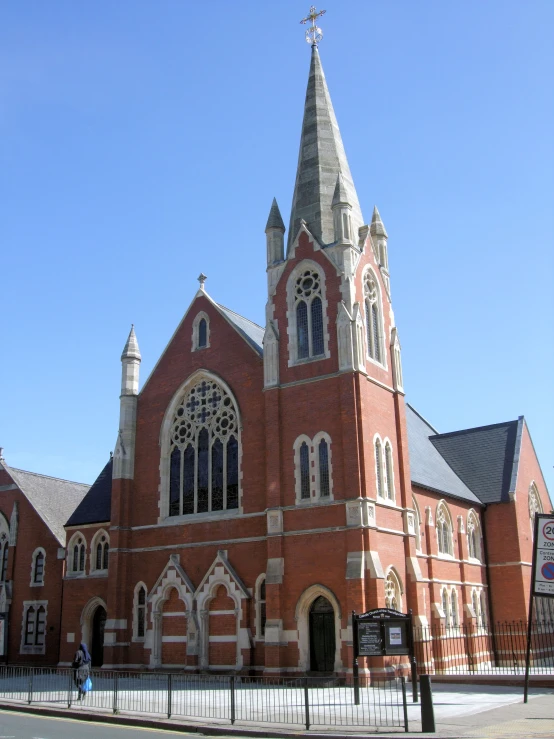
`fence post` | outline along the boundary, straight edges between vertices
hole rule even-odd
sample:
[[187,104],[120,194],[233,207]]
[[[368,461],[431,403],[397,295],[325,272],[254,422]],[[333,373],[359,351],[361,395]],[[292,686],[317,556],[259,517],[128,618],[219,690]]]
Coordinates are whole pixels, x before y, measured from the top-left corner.
[[418,702],[418,686],[417,669],[417,665],[416,661],[415,656],[412,655],[412,659],[410,664],[411,670],[411,675],[413,698],[413,702],[416,703]]
[[29,674],[28,695],[28,704],[30,705],[32,701],[33,691],[33,668],[30,668]]
[[72,701],[73,679],[73,672],[71,669],[68,674],[68,709],[71,708]]
[[403,702],[404,724],[405,731],[408,732],[409,728],[408,727],[408,714],[407,707],[406,684],[406,680],[404,676],[402,676],[401,679],[402,692]]
[[231,674],[230,679],[230,698],[231,720],[231,724],[234,725],[236,717],[235,714],[235,676]]
[[172,674],[168,672],[167,679],[168,677],[167,693],[168,691],[167,704],[167,719],[171,718],[172,710]]
[[434,710],[432,697],[431,680],[430,675],[420,675],[421,708],[421,714],[422,732],[427,732],[434,733],[436,730],[435,725]]
[[113,709],[113,713],[116,714],[118,713],[118,673],[114,671],[114,686]]
[[308,677],[305,677],[304,682],[304,694],[305,710],[306,730],[309,730],[310,726],[309,698]]

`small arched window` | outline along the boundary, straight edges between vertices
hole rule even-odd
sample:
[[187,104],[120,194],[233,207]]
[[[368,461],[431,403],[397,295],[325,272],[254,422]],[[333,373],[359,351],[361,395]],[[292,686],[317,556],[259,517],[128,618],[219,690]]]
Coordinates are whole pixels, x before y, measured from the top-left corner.
[[0,581],[5,582],[7,578],[7,574],[9,551],[9,541],[6,534],[2,534],[5,538],[2,540],[0,540],[0,560],[1,572]]
[[146,587],[143,583],[139,583],[135,588],[134,601],[134,616],[133,620],[134,630],[134,638],[138,640],[142,640],[145,638],[146,628],[146,613],[147,591]]
[[108,571],[109,543],[107,535],[105,533],[101,533],[99,537],[97,537],[95,545],[95,571]]
[[436,521],[436,525],[438,548],[438,553],[445,555],[453,555],[453,530],[451,518],[448,510],[444,502],[441,502],[437,508]]
[[445,623],[445,628],[449,629],[451,625],[451,621],[450,602],[447,590],[443,587],[442,594],[442,608],[444,613]]
[[458,614],[458,603],[457,592],[453,589],[451,592],[451,626],[454,628],[458,627],[459,623]]
[[366,327],[366,334],[367,352],[369,357],[379,363],[383,364],[383,347],[380,296],[377,280],[372,271],[367,270],[364,280],[364,307]]
[[257,600],[258,610],[258,633],[259,637],[265,637],[265,631],[267,618],[266,613],[266,580],[264,575],[258,586],[258,596]]
[[27,646],[33,646],[35,638],[36,609],[31,605],[26,612],[24,644]]
[[479,521],[474,511],[470,510],[468,514],[467,525],[468,555],[471,558],[481,560],[481,538],[480,534]]
[[324,277],[319,267],[313,262],[308,263],[304,262],[292,273],[287,284],[287,293],[289,324],[289,342],[290,364],[300,361],[322,358],[326,355],[326,333],[325,298]]
[[304,435],[297,438],[294,444],[295,464],[296,496],[297,501],[310,501],[314,502],[328,500],[332,495],[331,438],[324,432],[320,432],[312,439]]
[[391,444],[387,441],[385,444],[385,462],[386,484],[386,497],[390,500],[394,500],[394,485],[393,474],[392,451]]
[[45,553],[43,549],[38,549],[33,553],[32,560],[31,585],[44,585],[45,561]]
[[197,314],[193,322],[192,345],[192,350],[195,351],[209,347],[209,341],[210,327],[208,315],[202,311]]
[[380,439],[376,439],[375,444],[375,460],[376,482],[377,494],[379,497],[383,497],[383,483],[382,460],[382,447]]
[[301,491],[301,499],[310,499],[310,472],[309,449],[307,442],[303,442],[300,447],[300,469]]
[[318,447],[319,467],[319,493],[320,497],[329,497],[330,493],[329,457],[329,449],[327,440],[322,438],[319,443]]
[[416,551],[421,552],[421,517],[418,504],[416,499],[412,496],[412,507],[414,511],[415,515],[415,520],[414,524],[415,530],[415,545]]
[[86,555],[86,548],[85,541],[82,535],[78,534],[72,538],[69,547],[69,561],[70,571],[73,573],[84,573],[85,569]]

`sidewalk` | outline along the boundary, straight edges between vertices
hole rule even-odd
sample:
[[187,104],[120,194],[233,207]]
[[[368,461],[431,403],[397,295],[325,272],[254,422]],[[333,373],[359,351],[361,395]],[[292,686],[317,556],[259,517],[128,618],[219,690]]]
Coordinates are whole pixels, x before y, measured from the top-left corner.
[[436,730],[434,734],[421,734],[421,704],[408,703],[409,733],[385,729],[372,733],[365,732],[358,727],[316,726],[306,732],[297,727],[290,730],[268,724],[231,724],[216,721],[204,722],[185,719],[159,719],[143,714],[124,713],[116,715],[98,710],[92,710],[85,705],[70,709],[64,709],[43,704],[30,706],[9,702],[0,702],[0,709],[52,716],[148,728],[164,729],[187,733],[225,737],[265,737],[272,739],[287,737],[308,737],[312,739],[361,739],[365,737],[387,737],[391,739],[426,737],[441,739],[467,738],[480,739],[525,739],[529,738],[554,739],[554,690],[531,689],[528,703],[524,705],[522,688],[497,686],[438,685],[433,685],[433,696]]

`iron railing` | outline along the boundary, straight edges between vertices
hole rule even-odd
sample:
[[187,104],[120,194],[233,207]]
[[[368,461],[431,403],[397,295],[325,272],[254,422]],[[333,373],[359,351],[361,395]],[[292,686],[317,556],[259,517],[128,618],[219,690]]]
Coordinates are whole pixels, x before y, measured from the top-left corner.
[[362,683],[359,693],[359,704],[355,703],[352,680],[347,678],[219,676],[187,673],[92,671],[92,690],[79,702],[72,669],[0,666],[0,702],[56,705],[71,707],[79,704],[91,710],[118,713],[152,715],[199,721],[256,723],[305,727],[324,726],[391,728],[408,730],[408,721],[405,679],[401,677],[381,682]]
[[[473,624],[464,624],[447,628],[443,626],[415,627],[414,632],[415,653],[419,674],[451,674],[522,675],[525,671],[525,666],[527,639],[527,622],[522,621],[514,622],[498,622],[488,626]],[[530,669],[531,674],[554,675],[554,621],[536,621],[532,627]]]

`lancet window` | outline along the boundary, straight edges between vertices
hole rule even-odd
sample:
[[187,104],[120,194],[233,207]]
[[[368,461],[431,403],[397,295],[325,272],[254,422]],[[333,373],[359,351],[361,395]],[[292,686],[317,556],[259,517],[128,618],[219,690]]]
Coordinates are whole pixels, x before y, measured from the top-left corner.
[[294,445],[295,459],[296,493],[297,501],[323,501],[331,498],[332,491],[331,440],[327,433],[320,432],[312,439],[306,436],[301,436],[297,438]]
[[31,581],[31,585],[40,585],[44,584],[45,558],[45,553],[43,549],[39,547],[33,554],[32,558]]
[[109,540],[105,532],[100,531],[93,542],[92,549],[92,554],[95,571],[108,571],[109,545]]
[[174,415],[170,431],[169,502],[169,516],[175,516],[237,509],[239,505],[239,429],[237,412],[234,400],[222,386],[212,378],[202,378],[188,388]]
[[86,546],[84,538],[79,532],[72,537],[68,547],[68,561],[69,571],[74,574],[83,573],[85,572],[86,555]]
[[445,504],[442,501],[437,508],[436,521],[436,527],[438,546],[438,551],[440,554],[451,555],[453,554],[453,530],[451,518]]
[[472,509],[468,514],[467,527],[468,551],[469,558],[481,560],[481,539],[478,518]]
[[134,599],[134,616],[133,620],[134,630],[134,636],[136,640],[141,640],[145,638],[146,628],[146,605],[147,591],[146,587],[143,583],[139,583],[135,588]]
[[366,330],[366,334],[367,352],[369,357],[379,363],[384,364],[384,358],[382,332],[381,306],[380,293],[375,276],[369,269],[364,277],[364,303]]
[[402,590],[400,581],[394,570],[391,569],[388,574],[385,583],[385,607],[400,611],[402,610],[402,601],[401,596]]
[[206,348],[209,346],[209,338],[210,328],[208,315],[203,311],[197,314],[193,322],[192,345],[193,351]]

